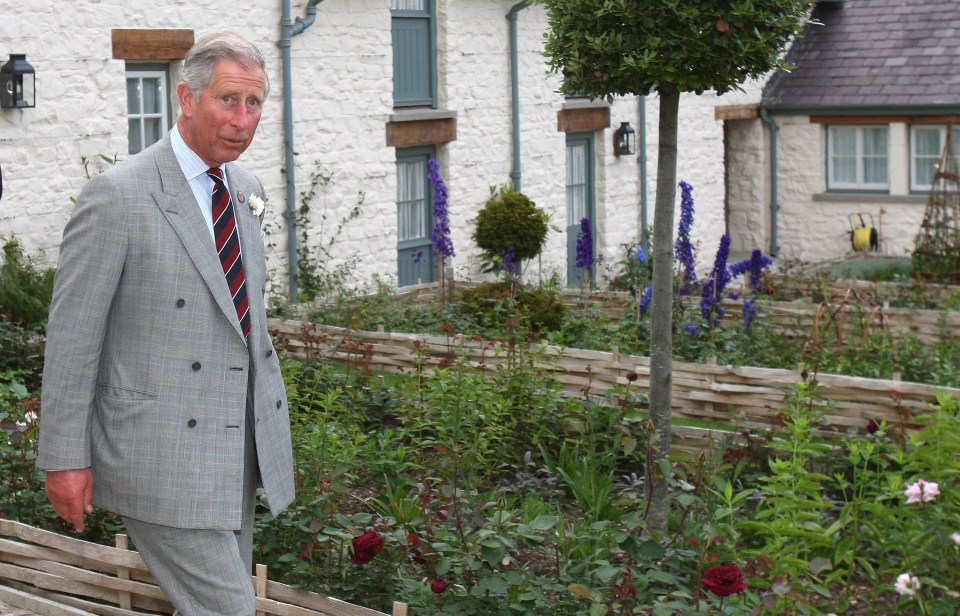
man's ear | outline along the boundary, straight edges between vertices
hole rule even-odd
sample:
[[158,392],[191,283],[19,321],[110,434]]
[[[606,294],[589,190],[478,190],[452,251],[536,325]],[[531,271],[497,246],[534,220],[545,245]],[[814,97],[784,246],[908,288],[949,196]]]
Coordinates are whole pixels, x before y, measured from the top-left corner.
[[192,116],[193,108],[196,102],[189,86],[186,82],[180,82],[177,86],[177,96],[180,106],[182,114],[188,118]]

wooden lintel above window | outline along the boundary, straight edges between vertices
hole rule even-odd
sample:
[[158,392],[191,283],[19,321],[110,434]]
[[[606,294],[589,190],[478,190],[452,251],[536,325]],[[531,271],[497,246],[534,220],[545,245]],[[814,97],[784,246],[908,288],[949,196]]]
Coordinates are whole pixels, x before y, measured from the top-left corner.
[[902,123],[909,124],[960,124],[960,115],[864,115],[860,116],[850,115],[810,115],[810,123],[838,125],[856,125]]
[[457,121],[455,117],[432,119],[422,119],[410,121],[391,121],[386,124],[386,140],[387,146],[401,148],[440,144],[455,141],[457,137]]
[[760,117],[759,104],[742,104],[738,105],[723,105],[715,107],[715,120],[724,121],[756,119]]
[[112,50],[114,59],[145,61],[165,61],[183,59],[194,42],[194,31],[190,29],[112,29]]
[[610,127],[610,106],[599,106],[597,107],[590,107],[563,109],[558,112],[558,132],[572,133],[587,132],[592,132],[605,129]]

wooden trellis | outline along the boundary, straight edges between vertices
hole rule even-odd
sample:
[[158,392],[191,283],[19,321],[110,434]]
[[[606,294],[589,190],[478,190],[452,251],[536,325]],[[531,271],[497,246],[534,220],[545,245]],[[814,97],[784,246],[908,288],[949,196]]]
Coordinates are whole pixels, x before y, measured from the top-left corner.
[[913,257],[913,267],[915,274],[925,280],[953,284],[960,284],[960,170],[954,157],[951,137],[952,125],[947,125],[945,146],[939,163],[935,171],[923,222],[917,237]]

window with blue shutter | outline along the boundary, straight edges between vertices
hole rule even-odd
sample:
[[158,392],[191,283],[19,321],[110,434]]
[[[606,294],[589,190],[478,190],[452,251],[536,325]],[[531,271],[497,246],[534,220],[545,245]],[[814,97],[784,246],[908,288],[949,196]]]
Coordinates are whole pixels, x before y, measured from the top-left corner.
[[428,179],[428,168],[427,161],[434,156],[433,148],[406,148],[397,150],[397,167],[398,259],[398,286],[406,286],[438,281],[437,260],[434,253],[431,237],[434,221],[432,208],[433,192]]
[[427,106],[437,108],[436,81],[436,39],[435,6],[434,0],[391,0],[392,30],[394,107]]

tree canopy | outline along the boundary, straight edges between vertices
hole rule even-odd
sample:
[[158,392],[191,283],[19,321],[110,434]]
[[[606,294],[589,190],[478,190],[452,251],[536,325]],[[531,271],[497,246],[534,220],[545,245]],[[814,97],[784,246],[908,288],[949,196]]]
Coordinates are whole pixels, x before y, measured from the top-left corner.
[[545,52],[550,68],[564,77],[562,92],[602,98],[630,94],[645,95],[669,85],[681,92],[702,93],[710,89],[720,94],[739,88],[744,79],[760,77],[772,69],[783,66],[782,52],[807,21],[812,5],[812,0],[534,0],[547,7],[550,29],[547,34]]

